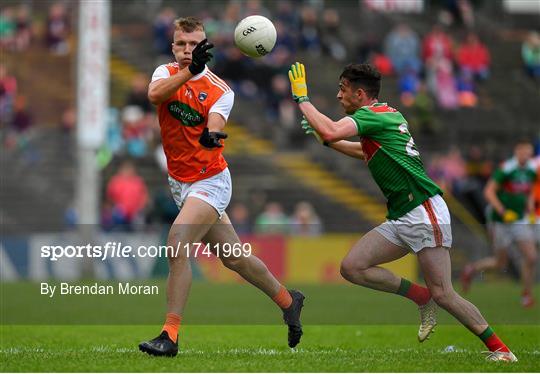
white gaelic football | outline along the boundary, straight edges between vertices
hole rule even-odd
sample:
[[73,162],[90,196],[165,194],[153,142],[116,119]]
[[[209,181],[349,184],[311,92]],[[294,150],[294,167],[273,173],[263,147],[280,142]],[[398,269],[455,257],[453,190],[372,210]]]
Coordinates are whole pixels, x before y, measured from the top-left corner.
[[245,18],[235,27],[234,37],[236,46],[246,55],[250,57],[261,57],[269,53],[274,47],[276,42],[277,34],[276,30],[273,24],[268,18],[258,15],[254,15]]

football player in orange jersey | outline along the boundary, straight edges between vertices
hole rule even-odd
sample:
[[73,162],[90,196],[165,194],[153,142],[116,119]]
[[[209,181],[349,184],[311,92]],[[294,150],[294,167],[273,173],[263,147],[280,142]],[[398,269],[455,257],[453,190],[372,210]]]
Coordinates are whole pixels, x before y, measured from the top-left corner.
[[227,164],[222,155],[223,141],[227,136],[223,131],[233,104],[234,94],[227,84],[208,69],[206,63],[213,57],[209,50],[214,46],[206,40],[203,22],[193,17],[176,19],[172,51],[177,62],[160,66],[155,70],[148,91],[148,98],[157,108],[164,150],[166,155],[171,191],[180,211],[170,230],[166,245],[182,249],[168,254],[169,272],[167,287],[167,311],[166,320],[160,335],[156,338],[139,344],[140,351],[159,356],[175,356],[178,351],[178,331],[191,284],[192,275],[188,253],[182,248],[202,241],[208,244],[210,248],[221,260],[226,267],[233,270],[270,297],[282,309],[284,321],[288,326],[288,345],[293,348],[299,343],[302,333],[300,318],[304,297],[299,291],[288,291],[270,272],[264,263],[255,256],[226,256],[222,253],[216,253],[220,245],[241,243],[225,211],[230,201],[232,190],[231,179]]

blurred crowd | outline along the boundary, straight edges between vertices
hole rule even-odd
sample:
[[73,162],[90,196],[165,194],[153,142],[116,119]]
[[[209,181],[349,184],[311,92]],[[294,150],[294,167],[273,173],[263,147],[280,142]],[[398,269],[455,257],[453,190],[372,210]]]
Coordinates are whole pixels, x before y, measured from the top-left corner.
[[33,16],[31,6],[25,3],[15,6],[10,6],[2,7],[0,13],[0,47],[5,50],[17,52],[22,52],[34,47],[34,43],[43,43],[52,54],[63,55],[68,54],[71,49],[71,41],[70,39],[72,35],[69,2],[58,2],[50,5],[46,19],[42,20]]
[[474,214],[477,219],[484,222],[484,212],[486,204],[483,195],[483,190],[487,182],[491,176],[497,164],[489,155],[485,147],[478,145],[472,145],[463,151],[456,147],[451,148],[448,152],[432,155],[427,166],[428,175],[446,192],[450,193],[466,204]]
[[261,210],[254,209],[251,204],[251,212],[247,205],[241,202],[233,203],[229,210],[229,216],[236,230],[240,234],[277,234],[301,236],[317,236],[323,233],[323,225],[313,206],[309,202],[303,201],[297,203],[294,207],[292,214],[288,215],[283,207],[279,202],[269,201],[264,204]]
[[18,149],[23,151],[23,155],[27,160],[31,161],[36,158],[37,152],[28,152],[28,144],[33,136],[32,131],[34,124],[34,116],[28,105],[28,100],[26,96],[22,95],[19,91],[17,78],[9,72],[7,68],[4,64],[0,63],[0,124],[2,144],[3,149],[8,150]]
[[124,161],[120,166],[118,170],[110,179],[106,187],[105,195],[101,213],[101,224],[104,229],[108,231],[116,228],[132,230],[136,225],[143,225],[145,218],[145,210],[149,199],[147,187],[142,177],[138,174],[134,164],[130,161]]
[[[33,8],[30,3],[22,2],[18,5],[2,5],[0,9],[0,48],[3,53],[21,54],[28,53],[43,53],[43,49],[48,50],[51,55],[67,55],[71,52],[72,36],[70,2],[56,2],[47,7],[45,20],[41,16],[33,13]],[[2,131],[2,144],[7,150],[20,149],[28,153],[27,145],[32,137],[37,117],[30,106],[29,92],[24,92],[19,81],[30,79],[26,76],[18,76],[14,73],[16,67],[7,65],[3,58],[0,64],[0,127]],[[59,120],[59,127],[63,130],[71,130],[75,124],[75,119],[69,117],[74,109],[68,107]]]
[[139,74],[134,77],[131,86],[124,101],[124,105],[119,109],[115,108],[111,108],[109,112],[109,119],[107,128],[106,141],[102,151],[108,154],[108,158],[103,159],[108,160],[114,156],[128,156],[136,158],[146,157],[153,154],[160,141],[159,126],[155,110],[147,98],[147,91],[149,80],[144,74]]
[[[104,190],[100,219],[101,227],[106,231],[124,231],[143,230],[147,225],[158,224],[164,224],[169,225],[177,216],[178,210],[166,187],[159,188],[152,196],[142,176],[138,172],[134,162],[129,159],[125,159],[109,179]],[[249,203],[238,201],[232,203],[227,210],[228,215],[238,234],[277,234],[303,236],[317,236],[323,232],[323,224],[311,203],[304,201],[298,202],[290,215],[286,214],[282,205],[277,201],[268,201],[265,191],[252,191],[249,197]]]
[[[406,24],[397,24],[384,39],[384,53],[380,54],[374,52],[367,58],[377,66],[383,75],[390,75],[395,74],[398,78],[401,103],[406,106],[415,105],[417,100],[421,101],[421,106],[431,99],[425,97],[426,91],[435,99],[438,106],[443,109],[455,109],[459,107],[475,107],[478,103],[478,86],[490,76],[491,55],[488,48],[474,31],[467,31],[462,41],[456,44],[449,33],[439,24],[434,25],[431,31],[422,39]],[[531,31],[522,43],[521,54],[524,69],[527,75],[536,80],[540,80],[540,34],[535,31]]]
[[540,33],[536,31],[531,31],[528,35],[524,42],[523,42],[521,50],[523,63],[527,73],[530,77],[540,83]]
[[416,98],[420,95],[420,101],[427,99],[423,97],[427,92],[435,99],[437,106],[443,109],[456,109],[460,107],[472,107],[477,105],[477,84],[489,78],[490,66],[490,54],[488,49],[480,40],[477,34],[469,31],[462,42],[455,46],[450,34],[446,32],[441,25],[434,25],[430,32],[421,40],[417,34],[406,24],[398,24],[386,37],[384,43],[384,57],[388,58],[388,63],[381,68],[382,73],[388,75],[393,74],[397,76],[402,106],[411,106],[415,104]]
[[[276,123],[287,137],[296,130],[303,137],[298,125],[297,111],[290,97],[290,90],[286,72],[291,62],[298,58],[318,62],[330,61],[343,65],[349,61],[373,63],[397,85],[401,105],[412,108],[411,126],[422,132],[433,133],[437,131],[437,108],[449,110],[479,105],[481,88],[492,70],[491,54],[482,37],[476,32],[474,10],[469,0],[446,1],[438,23],[425,34],[419,33],[412,24],[397,23],[385,33],[377,34],[368,30],[351,39],[344,34],[351,23],[343,19],[346,15],[320,1],[297,2],[285,0],[269,3],[258,0],[237,1],[231,0],[217,13],[207,9],[196,15],[204,20],[208,37],[216,46],[211,68],[231,85],[239,99],[260,103],[254,108],[264,108],[264,113],[256,112],[254,118]],[[108,229],[124,225],[137,225],[141,222],[169,220],[177,211],[166,188],[152,194],[133,165],[143,158],[153,158],[165,174],[166,162],[160,142],[159,127],[154,109],[147,99],[148,75],[135,75],[121,107],[110,109],[105,145],[98,152],[98,164],[104,169],[116,159],[131,159],[131,166],[122,164],[113,174],[110,185],[131,186],[132,198],[142,199],[145,203],[140,205],[118,200],[117,187],[106,187],[102,209],[102,224]],[[70,2],[60,1],[47,6],[45,14],[38,16],[28,3],[0,7],[0,46],[3,52],[16,53],[32,52],[36,43],[53,55],[73,54],[72,11]],[[445,189],[470,201],[475,211],[482,212],[484,201],[479,193],[493,169],[493,157],[479,145],[463,149],[452,149],[447,153],[435,155],[429,162],[430,173]],[[234,203],[230,208],[230,216],[243,232],[262,232],[272,230],[288,233],[299,231],[307,235],[315,235],[322,231],[322,223],[310,204],[300,204],[288,215],[278,202],[267,202],[254,211],[251,204]],[[27,77],[17,76],[16,67],[0,63],[0,122],[3,146],[7,149],[24,146],[38,116],[31,110],[28,97],[20,88]],[[271,18],[277,28],[278,40],[273,52],[262,59],[247,58],[235,47],[232,39],[234,29],[239,20],[255,13]],[[153,46],[157,57],[155,65],[172,61],[171,46],[174,19],[180,16],[178,8],[162,8],[156,16],[152,25]],[[533,80],[540,81],[540,33],[532,31],[522,37],[521,56],[524,72]],[[69,105],[59,115],[59,129],[69,134],[76,126],[76,111]],[[313,97],[314,101],[324,99]]]
[[[425,35],[420,35],[409,25],[405,23],[396,24],[382,40],[373,35],[362,43],[359,52],[359,60],[368,61],[377,66],[384,76],[396,76],[401,104],[407,107],[414,107],[426,132],[432,131],[435,126],[426,119],[431,115],[435,106],[449,111],[462,107],[475,107],[478,102],[477,85],[489,78],[490,66],[490,52],[474,30],[475,20],[473,5],[467,0],[445,1],[438,15],[438,20]],[[452,34],[460,35],[458,43]]]

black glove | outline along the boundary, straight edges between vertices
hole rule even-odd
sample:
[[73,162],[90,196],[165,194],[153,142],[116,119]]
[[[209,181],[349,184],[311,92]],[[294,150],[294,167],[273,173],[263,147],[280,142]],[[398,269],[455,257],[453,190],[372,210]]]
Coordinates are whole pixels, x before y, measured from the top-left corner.
[[204,39],[193,49],[192,54],[192,61],[188,68],[190,72],[194,75],[201,73],[204,69],[205,65],[213,56],[208,50],[214,47],[213,43],[208,43],[206,38]]
[[226,139],[228,135],[226,133],[222,132],[209,132],[208,128],[205,128],[200,138],[199,137],[199,142],[203,147],[207,148],[211,148],[222,147],[222,145],[220,141],[220,139]]

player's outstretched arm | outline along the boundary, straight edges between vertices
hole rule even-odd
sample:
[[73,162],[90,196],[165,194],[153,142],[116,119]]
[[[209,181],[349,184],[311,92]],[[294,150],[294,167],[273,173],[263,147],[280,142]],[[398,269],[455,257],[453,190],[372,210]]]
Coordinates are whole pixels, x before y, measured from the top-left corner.
[[166,101],[170,97],[185,83],[193,76],[189,70],[186,68],[179,71],[175,74],[167,78],[161,79],[150,83],[148,91],[148,98],[150,102],[154,105],[158,105]]
[[310,102],[304,102],[299,104],[299,108],[315,131],[316,131],[325,142],[331,143],[346,139],[358,135],[358,130],[354,122],[349,118],[345,117],[337,121],[334,121],[318,111]]
[[365,160],[365,155],[362,149],[362,146],[360,142],[354,142],[345,140],[341,140],[333,143],[329,143],[329,147],[339,152],[351,157],[363,160]]
[[499,185],[494,179],[490,179],[486,185],[484,189],[484,196],[487,202],[502,216],[504,213],[505,208],[497,196],[497,190],[499,189]]
[[305,68],[303,64],[298,62],[292,66],[288,73],[291,84],[291,89],[293,98],[299,105],[300,109],[311,126],[325,142],[334,142],[348,138],[359,134],[356,125],[348,118],[344,118],[336,122],[320,112],[310,103],[307,94],[307,86],[306,81]]
[[504,222],[510,223],[515,221],[519,218],[517,213],[505,207],[497,196],[497,192],[501,185],[494,179],[490,179],[487,184],[484,190],[484,196],[486,200],[495,210],[502,218]]
[[312,128],[306,118],[304,117],[301,122],[302,128],[307,135],[312,135],[316,138],[318,142],[339,152],[351,157],[360,159],[365,160],[365,156],[363,152],[361,142],[354,142],[343,140],[332,143],[330,143],[323,141],[319,134]]

